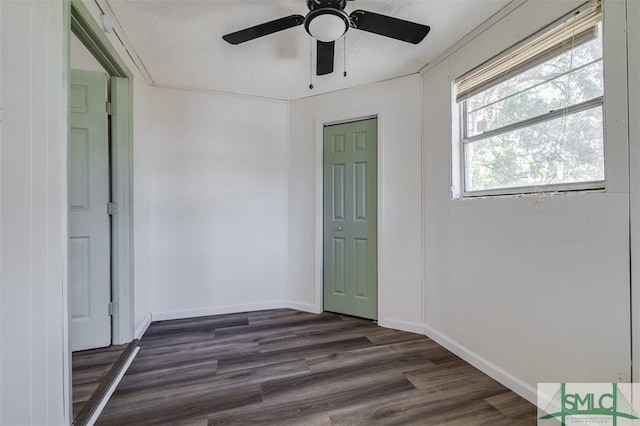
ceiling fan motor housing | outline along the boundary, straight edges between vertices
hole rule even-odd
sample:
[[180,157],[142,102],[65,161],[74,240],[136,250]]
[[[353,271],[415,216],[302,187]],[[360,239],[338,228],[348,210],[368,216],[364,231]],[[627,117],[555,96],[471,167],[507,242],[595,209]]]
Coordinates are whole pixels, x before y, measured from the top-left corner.
[[340,38],[346,33],[350,26],[350,18],[344,10],[327,6],[310,11],[305,18],[304,25],[308,34],[320,41],[325,42],[332,42]]
[[346,5],[346,0],[307,0],[307,5],[310,11],[311,11],[323,8],[333,8],[343,10]]

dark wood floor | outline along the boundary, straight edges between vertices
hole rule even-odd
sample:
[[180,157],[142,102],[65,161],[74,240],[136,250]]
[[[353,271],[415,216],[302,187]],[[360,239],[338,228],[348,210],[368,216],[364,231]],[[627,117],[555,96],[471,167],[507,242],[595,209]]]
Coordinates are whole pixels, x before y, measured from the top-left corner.
[[152,323],[140,343],[141,350],[98,420],[98,424],[273,425],[535,425],[536,411],[534,406],[424,336],[381,328],[369,321],[327,313],[316,315],[285,309]]
[[126,346],[127,345],[112,345],[111,347],[75,352],[72,355],[72,391],[73,413],[74,419],[93,394],[112,367]]

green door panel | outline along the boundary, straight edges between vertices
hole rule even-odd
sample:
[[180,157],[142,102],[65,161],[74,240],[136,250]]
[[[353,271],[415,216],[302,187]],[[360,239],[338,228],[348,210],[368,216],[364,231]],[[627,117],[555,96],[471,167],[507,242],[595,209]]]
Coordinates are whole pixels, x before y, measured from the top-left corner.
[[355,122],[325,127],[323,152],[324,164],[324,223],[324,263],[323,267],[324,281],[324,310],[377,320],[377,118]]

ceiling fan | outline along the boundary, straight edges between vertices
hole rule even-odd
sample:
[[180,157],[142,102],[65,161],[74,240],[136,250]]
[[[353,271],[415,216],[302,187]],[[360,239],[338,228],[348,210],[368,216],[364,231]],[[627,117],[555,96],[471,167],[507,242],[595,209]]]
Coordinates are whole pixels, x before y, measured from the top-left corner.
[[281,18],[225,35],[221,38],[231,44],[238,44],[304,24],[306,32],[317,40],[317,56],[316,75],[325,75],[333,72],[334,64],[335,41],[343,37],[349,28],[365,31],[413,44],[419,44],[431,30],[429,26],[363,10],[356,10],[349,14],[344,11],[347,0],[307,0],[307,6],[310,11],[306,16],[298,15],[293,15]]

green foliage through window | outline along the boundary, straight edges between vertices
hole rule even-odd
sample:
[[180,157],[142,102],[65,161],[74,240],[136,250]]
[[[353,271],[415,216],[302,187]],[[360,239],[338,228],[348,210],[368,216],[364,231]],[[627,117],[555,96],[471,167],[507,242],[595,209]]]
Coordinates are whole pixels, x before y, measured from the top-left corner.
[[602,41],[599,30],[596,37],[571,48],[527,69],[514,71],[514,75],[501,82],[461,101],[462,139],[465,193],[525,187],[536,188],[551,185],[604,181],[603,106],[604,91]]

